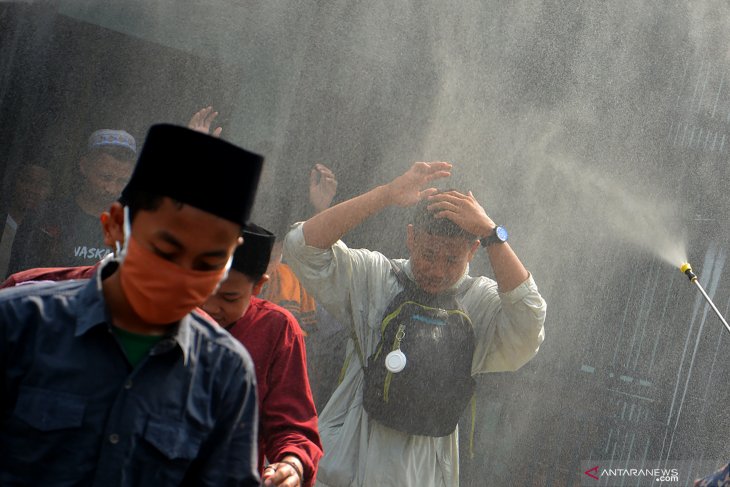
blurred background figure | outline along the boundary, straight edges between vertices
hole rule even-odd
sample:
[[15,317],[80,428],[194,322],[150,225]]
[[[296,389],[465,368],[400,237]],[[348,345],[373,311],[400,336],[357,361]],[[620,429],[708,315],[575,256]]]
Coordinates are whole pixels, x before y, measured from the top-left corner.
[[[307,335],[316,328],[317,316],[316,305],[313,299],[301,285],[288,265],[282,262],[283,237],[288,229],[288,225],[280,225],[282,231],[277,236],[277,240],[272,251],[271,259],[267,272],[270,277],[262,292],[262,298],[269,300],[289,310],[297,319]],[[318,163],[310,170],[309,189],[309,203],[313,214],[317,214],[330,206],[337,191],[337,180],[333,172],[325,165]]]
[[716,472],[704,478],[696,480],[693,485],[695,487],[726,487],[730,486],[730,462]]
[[54,203],[53,211],[49,219],[55,238],[47,254],[35,257],[34,262],[26,261],[24,268],[52,266],[71,266],[94,265],[111,251],[104,243],[103,235],[99,231],[99,215],[111,205],[120,195],[131,174],[136,156],[136,143],[134,137],[122,130],[100,129],[91,134],[84,152],[78,162],[77,184],[74,192],[67,193]]
[[99,215],[116,200],[130,177],[136,155],[136,140],[124,130],[101,129],[94,132],[89,138],[86,151],[79,160],[79,175],[82,183],[77,192],[68,199],[59,202],[56,222],[61,228],[59,239],[50,258],[53,265],[82,265],[97,262],[109,252],[99,232]]
[[52,193],[51,175],[46,167],[32,163],[21,167],[15,176],[13,187],[6,199],[0,203],[0,280],[4,279],[10,267],[19,265],[31,249],[27,246],[32,237],[48,240],[51,236],[44,232],[39,225],[38,211]]
[[[0,211],[8,216],[3,219],[5,227],[0,237],[0,282],[12,274],[21,273],[16,277],[23,281],[43,277],[55,280],[77,276],[76,270],[60,270],[69,267],[92,267],[114,250],[99,229],[108,227],[103,221],[107,209],[119,196],[131,173],[136,155],[136,142],[133,136],[123,130],[101,129],[92,133],[79,160],[75,177],[80,184],[75,190],[57,199],[51,198],[51,177],[47,168],[34,164],[27,165],[16,178],[14,189]],[[210,125],[219,114],[207,106],[195,113],[189,122],[189,128],[208,134]],[[18,228],[27,213],[29,221],[20,234]],[[211,134],[220,137],[222,128],[218,127]],[[6,286],[14,285],[17,279],[2,284]],[[22,241],[23,245],[13,245],[14,241]]]
[[[283,307],[293,314],[301,326],[305,334],[309,378],[317,411],[321,411],[336,387],[341,367],[345,360],[344,345],[348,336],[347,330],[322,307],[317,304],[313,298],[304,288],[288,264],[282,261],[283,239],[291,222],[285,225],[278,225],[277,239],[273,247],[267,272],[269,279],[263,286],[261,297]],[[330,207],[337,191],[338,182],[333,171],[322,163],[316,163],[310,171],[308,197],[311,214],[316,214]]]

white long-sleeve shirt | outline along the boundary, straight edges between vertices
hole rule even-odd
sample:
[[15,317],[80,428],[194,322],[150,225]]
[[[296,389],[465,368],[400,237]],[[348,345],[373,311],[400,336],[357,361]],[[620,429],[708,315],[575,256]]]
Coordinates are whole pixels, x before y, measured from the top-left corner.
[[[368,487],[379,486],[457,487],[459,477],[458,430],[446,437],[413,436],[389,428],[369,419],[362,405],[363,389],[363,368],[358,358],[350,360],[343,380],[319,416],[320,434],[325,454],[319,466],[317,487]],[[379,327],[388,304],[402,290],[387,258],[380,253],[362,249],[350,249],[341,240],[325,250],[306,245],[301,223],[294,226],[285,239],[284,255],[297,277],[318,302],[340,322],[354,330],[366,359],[373,353],[380,339]],[[516,370],[535,356],[543,340],[546,305],[531,276],[511,292],[499,293],[496,281],[480,276],[460,300],[475,329],[476,345],[472,366],[472,374]],[[404,260],[406,274],[413,280],[409,262]],[[352,357],[354,344],[349,340],[347,354]],[[468,270],[454,286],[458,286],[467,275]]]

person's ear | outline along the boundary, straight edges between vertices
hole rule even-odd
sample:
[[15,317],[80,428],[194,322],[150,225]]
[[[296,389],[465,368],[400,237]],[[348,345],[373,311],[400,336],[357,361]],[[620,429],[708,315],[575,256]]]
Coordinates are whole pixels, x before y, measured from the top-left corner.
[[270,278],[268,274],[263,274],[260,279],[256,282],[253,288],[252,295],[256,296],[260,294],[264,285],[268,282]]
[[116,242],[119,242],[120,246],[123,246],[124,242],[124,232],[123,228],[124,224],[124,211],[123,206],[118,202],[113,203],[108,212],[103,212],[100,217],[104,236],[104,242],[108,247],[115,248]]
[[469,252],[469,258],[468,256],[469,263],[472,259],[476,254],[480,246],[480,242],[479,240],[475,240],[472,244],[470,249]]

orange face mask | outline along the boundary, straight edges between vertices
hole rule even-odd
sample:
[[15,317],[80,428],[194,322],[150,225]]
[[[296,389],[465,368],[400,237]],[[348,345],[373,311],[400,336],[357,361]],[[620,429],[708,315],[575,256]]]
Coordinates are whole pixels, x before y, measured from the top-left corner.
[[131,235],[127,234],[123,261],[119,269],[122,290],[135,313],[146,322],[152,324],[167,324],[177,322],[195,308],[203,304],[227,276],[228,266],[222,269],[213,271],[198,271],[185,269],[155,254],[138,243]]

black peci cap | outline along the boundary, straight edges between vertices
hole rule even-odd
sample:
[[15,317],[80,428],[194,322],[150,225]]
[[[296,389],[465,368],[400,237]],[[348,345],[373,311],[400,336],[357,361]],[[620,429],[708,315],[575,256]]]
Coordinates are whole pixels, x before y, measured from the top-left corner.
[[267,230],[254,224],[247,224],[244,229],[243,233],[244,243],[236,248],[232,264],[232,268],[248,276],[261,276],[266,272],[275,240],[275,235]]
[[233,222],[244,225],[250,216],[263,163],[263,157],[247,151],[221,139],[186,128],[167,124],[158,124],[150,128],[130,180],[122,193],[122,199],[129,199],[131,195],[138,191],[157,196],[166,196]]

